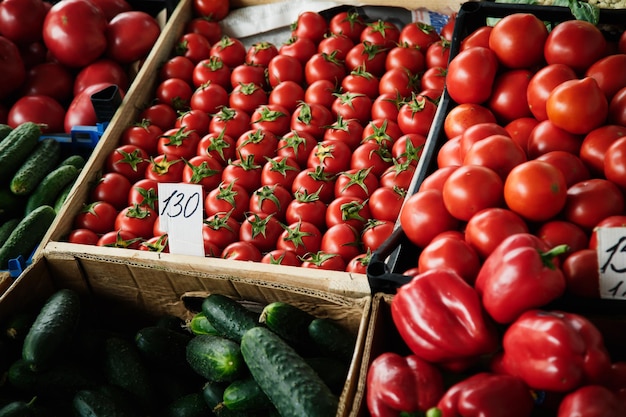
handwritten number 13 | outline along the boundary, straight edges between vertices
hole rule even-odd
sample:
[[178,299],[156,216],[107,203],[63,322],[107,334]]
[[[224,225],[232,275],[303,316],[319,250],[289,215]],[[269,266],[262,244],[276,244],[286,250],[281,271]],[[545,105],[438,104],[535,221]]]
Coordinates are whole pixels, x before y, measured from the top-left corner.
[[167,215],[172,218],[182,215],[185,219],[191,217],[199,207],[200,199],[199,193],[194,193],[188,196],[185,193],[174,190],[167,198],[162,201],[165,203],[161,211],[160,215]]

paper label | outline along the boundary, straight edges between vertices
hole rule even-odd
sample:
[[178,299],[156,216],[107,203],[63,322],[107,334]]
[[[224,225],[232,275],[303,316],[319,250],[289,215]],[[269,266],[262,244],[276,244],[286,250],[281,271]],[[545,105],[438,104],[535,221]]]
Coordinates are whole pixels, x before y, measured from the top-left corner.
[[168,234],[169,253],[199,256],[205,256],[202,233],[203,215],[204,211],[203,204],[203,191],[202,186],[198,184],[176,183],[159,183],[158,188],[160,225]]
[[626,227],[601,227],[596,229],[597,237],[597,251],[599,271],[599,278],[600,294],[601,298],[610,299],[626,299]]

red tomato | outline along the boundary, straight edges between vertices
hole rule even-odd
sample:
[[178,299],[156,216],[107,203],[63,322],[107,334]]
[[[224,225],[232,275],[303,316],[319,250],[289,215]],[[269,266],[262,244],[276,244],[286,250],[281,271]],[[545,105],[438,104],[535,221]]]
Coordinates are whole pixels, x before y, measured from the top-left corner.
[[261,179],[262,185],[281,185],[290,190],[294,180],[300,170],[298,163],[292,157],[281,155],[279,155],[267,160],[267,161],[262,168]]
[[566,286],[567,292],[577,296],[595,298],[600,298],[599,287],[599,272],[598,258],[596,250],[590,249],[583,249],[572,253],[564,260],[562,267],[563,273],[566,280]]
[[311,134],[304,132],[297,132],[292,130],[281,137],[278,142],[277,147],[277,155],[289,157],[294,159],[300,167],[305,167],[310,153],[315,147],[317,144],[317,140]]
[[346,268],[346,264],[342,257],[336,254],[330,253],[325,252],[321,250],[315,253],[308,253],[303,256],[303,260],[301,267],[305,268],[329,270],[334,271],[342,271]]
[[523,117],[514,120],[503,126],[509,135],[516,143],[520,145],[522,149],[527,149],[528,139],[532,131],[537,125],[539,123],[538,120],[533,117]]
[[392,48],[398,44],[400,40],[400,29],[393,23],[379,18],[378,20],[368,23],[362,32],[360,38],[361,42],[368,42],[386,49]]
[[426,60],[423,52],[419,48],[405,44],[401,44],[389,50],[386,56],[385,69],[388,71],[393,68],[403,68],[407,70],[412,74],[418,74],[423,72],[427,69]]
[[157,144],[157,150],[159,154],[167,155],[170,160],[181,158],[189,159],[196,155],[198,144],[200,140],[199,134],[192,130],[183,127],[179,128],[172,128],[164,132],[160,137]]
[[317,168],[304,168],[296,177],[292,185],[292,193],[295,194],[298,192],[306,192],[309,194],[318,193],[320,200],[327,204],[331,202],[334,198],[334,179],[335,175],[325,172],[321,166]]
[[328,80],[336,84],[340,83],[346,74],[346,70],[341,60],[337,59],[335,53],[328,54],[324,53],[317,53],[310,57],[307,61],[304,68],[305,80],[309,85],[315,81],[323,79]]
[[287,208],[293,198],[290,191],[281,185],[275,184],[277,185],[263,185],[250,194],[249,208],[249,212],[254,213],[262,213],[273,216],[277,221],[284,221]]
[[108,83],[117,85],[122,91],[126,91],[129,85],[129,79],[126,70],[118,62],[108,59],[103,58],[97,60],[81,69],[75,77],[73,85],[73,94],[76,96],[85,89],[91,85],[101,83]]
[[610,216],[623,214],[624,210],[624,193],[613,183],[605,179],[597,178],[593,178],[588,180],[577,183],[567,189],[567,198],[563,213],[565,219],[579,226],[585,230],[590,231],[601,221]]
[[374,100],[379,95],[379,79],[372,74],[366,71],[361,66],[346,75],[341,82],[341,87],[344,92],[363,94]]
[[361,238],[364,248],[368,251],[374,252],[385,242],[388,240],[395,228],[395,221],[375,219],[371,219],[366,225],[361,234]]
[[189,100],[189,104],[192,109],[199,110],[207,114],[212,114],[217,113],[219,109],[229,104],[229,95],[225,88],[217,84],[209,83],[209,84],[198,87],[192,94]]
[[301,101],[304,101],[305,93],[304,88],[299,84],[293,81],[287,80],[279,83],[271,89],[268,99],[268,104],[280,105],[286,109],[288,113],[292,113]]
[[346,143],[351,149],[355,149],[361,143],[363,130],[362,124],[356,119],[346,119],[339,115],[336,122],[329,126],[324,133],[323,140],[332,141],[340,141]]
[[373,119],[366,125],[364,127],[362,135],[362,143],[373,142],[386,147],[391,147],[400,137],[404,135],[397,122],[391,120],[377,119]]
[[209,124],[209,132],[218,135],[222,133],[231,138],[237,138],[249,129],[250,119],[250,115],[242,109],[237,109],[224,106],[219,111],[213,115]]
[[617,185],[623,190],[626,190],[626,138],[623,137],[618,139],[607,148],[604,158],[604,177]]
[[106,55],[117,62],[127,64],[145,58],[151,50],[159,36],[161,32],[158,22],[149,14],[145,12],[137,10],[133,10],[120,13],[110,20],[106,29],[106,36],[107,44]]
[[131,206],[136,204],[142,206],[148,206],[157,212],[158,206],[158,182],[151,179],[143,178],[134,183],[128,193],[127,204]]
[[61,64],[56,62],[44,62],[30,68],[26,74],[26,78],[20,89],[20,95],[44,95],[56,99],[60,103],[65,104],[69,102],[73,96],[72,91],[74,84],[74,75],[68,68]]
[[200,184],[206,192],[212,190],[219,185],[221,178],[221,173],[222,167],[219,161],[209,156],[194,156],[186,162],[182,174],[182,182],[193,184]]
[[109,203],[114,206],[118,211],[128,206],[128,195],[131,189],[131,182],[124,176],[116,172],[107,172],[100,178],[95,186],[90,190],[90,197],[92,201],[104,201]]
[[579,250],[587,248],[589,243],[589,238],[586,232],[580,227],[570,222],[562,220],[552,220],[542,224],[535,233],[540,238],[546,242],[550,248],[563,244],[567,245],[569,249],[563,258],[565,258],[570,254]]
[[267,87],[265,71],[266,67],[256,64],[251,64],[243,63],[231,69],[231,75],[230,79],[231,87],[234,88],[240,84],[244,84],[253,83],[264,89]]
[[446,83],[448,92],[453,100],[460,104],[466,103],[479,104],[484,103],[490,97],[498,66],[498,62],[495,53],[488,48],[476,47],[462,51],[450,61],[446,78]]
[[299,222],[289,224],[282,233],[278,239],[276,245],[277,249],[290,250],[294,252],[300,257],[301,257],[310,252],[316,252],[320,249],[322,236],[321,232],[314,224],[303,221],[297,221]]
[[506,67],[511,68],[527,69],[534,67],[543,63],[544,55],[543,47],[548,37],[548,31],[543,21],[531,13],[514,13],[504,17],[498,21],[491,32],[489,39],[489,46],[495,53],[500,63]]
[[163,130],[170,129],[175,123],[177,116],[176,110],[168,104],[164,103],[158,103],[151,105],[142,111],[139,116],[139,120],[145,120],[158,126]]
[[346,264],[349,260],[361,253],[361,247],[359,233],[351,226],[345,223],[341,223],[332,226],[325,231],[322,237],[320,245],[320,250],[326,253],[335,254],[341,257]]
[[234,182],[222,183],[217,187],[207,193],[204,203],[205,216],[210,217],[218,213],[230,213],[230,217],[238,221],[242,221],[244,219],[249,207],[249,192],[235,181]]
[[371,258],[371,254],[366,253],[360,254],[350,260],[346,266],[345,272],[353,273],[366,274],[367,272],[367,267],[369,264]]
[[467,221],[475,214],[483,209],[493,207],[500,207],[503,202],[503,181],[498,173],[487,167],[479,165],[464,165],[452,172],[445,182],[442,191],[443,202],[446,208],[451,215],[456,218],[463,221]]
[[275,265],[295,266],[297,267],[301,266],[302,262],[297,255],[292,251],[279,249],[275,249],[271,251],[264,254],[260,262]]
[[329,203],[326,212],[326,226],[329,228],[336,224],[344,223],[350,225],[360,233],[371,216],[367,202],[367,201],[357,197],[349,196],[339,196]]
[[299,133],[304,132],[310,134],[318,140],[322,139],[326,128],[334,122],[335,118],[329,109],[320,104],[305,102],[299,104],[291,115],[291,120],[290,129]]
[[567,65],[579,73],[582,73],[605,54],[606,41],[602,33],[597,26],[589,22],[575,19],[562,22],[555,26],[548,36],[544,45],[544,55],[545,59],[548,64],[554,64],[559,63]]
[[467,129],[462,132],[460,136],[460,155],[463,159],[466,154],[474,144],[488,137],[496,135],[504,136],[508,136],[508,133],[504,127],[494,122],[482,122],[467,127]]
[[[195,63],[188,58],[181,55],[179,56],[188,60],[194,65],[192,75],[192,85],[197,88],[203,85],[210,83],[218,84],[226,89],[231,89],[231,69],[225,65],[221,58],[217,56],[212,56]],[[170,78],[181,78],[180,76],[178,77],[167,77]]]
[[368,200],[368,205],[373,218],[381,220],[386,220],[395,222],[398,218],[403,201],[405,197],[405,192],[399,189],[395,189],[383,186],[373,191]]
[[149,156],[145,150],[134,145],[121,145],[113,150],[107,157],[106,166],[108,172],[117,172],[125,176],[132,183],[133,183],[142,178],[145,170],[149,163],[148,160]]
[[458,13],[454,12],[449,15],[447,20],[446,22],[441,29],[440,34],[441,37],[449,41],[452,41],[453,35],[454,27],[456,23],[457,15]]
[[424,190],[416,193],[408,197],[402,207],[399,217],[401,225],[405,233],[409,240],[419,247],[423,248],[427,246],[436,235],[446,231],[456,229],[458,225],[459,221],[449,213],[444,204],[442,193],[436,190]]
[[392,166],[393,162],[391,158],[391,152],[386,144],[379,143],[373,140],[368,140],[357,147],[352,153],[349,165],[351,169],[364,169],[371,168],[373,175],[381,176],[388,168]]
[[26,122],[34,122],[42,125],[41,129],[43,133],[61,133],[65,132],[64,123],[66,112],[64,108],[58,101],[51,97],[43,95],[30,95],[21,97],[13,104],[9,111],[6,124],[15,128],[19,125]]
[[336,117],[340,116],[345,119],[356,119],[360,124],[365,125],[370,120],[372,99],[365,95],[360,93],[353,93],[348,91],[337,95],[336,98],[331,107],[332,112]]
[[335,99],[335,95],[334,94],[338,92],[334,83],[329,80],[317,80],[305,88],[304,102],[311,104],[318,104],[330,109]]
[[113,230],[118,212],[113,205],[104,201],[97,201],[84,206],[75,218],[73,224],[74,228],[83,229],[88,229],[98,234],[106,233]]
[[5,37],[19,46],[35,42],[41,40],[43,25],[48,9],[42,0],[6,0],[0,3],[0,35]]
[[579,155],[581,159],[585,164],[593,176],[604,176],[604,160],[607,149],[617,140],[622,137],[626,136],[626,127],[618,125],[606,125],[590,131],[584,138],[581,145]]
[[283,231],[282,225],[276,217],[268,213],[256,212],[251,212],[241,224],[239,231],[239,240],[251,243],[255,246],[262,252],[266,252],[275,249],[277,240]]
[[611,100],[609,104],[609,113],[608,117],[610,123],[626,126],[626,87],[624,87],[615,94]]
[[278,136],[281,136],[289,132],[291,115],[287,109],[278,104],[267,104],[260,106],[252,113],[250,123],[251,127],[255,129],[260,129],[271,132]]
[[435,117],[437,106],[433,101],[421,95],[414,95],[400,107],[397,119],[397,123],[403,134],[417,134],[427,136]]
[[283,56],[287,56],[294,59],[300,63],[303,70],[303,67],[306,63],[318,50],[316,43],[309,38],[305,37],[291,36],[279,49],[279,55]]
[[158,182],[167,183],[174,183],[182,181],[182,174],[185,164],[183,160],[174,158],[164,154],[160,154],[155,157],[150,159],[150,161],[145,171],[145,178],[152,179]]
[[166,104],[177,110],[184,110],[189,108],[190,100],[194,92],[192,88],[185,80],[176,78],[169,78],[159,83],[156,89],[155,95],[158,103]]
[[489,48],[489,40],[492,29],[493,31],[493,26],[485,25],[479,27],[473,31],[471,33],[461,40],[460,49],[461,51],[475,46],[485,47]]
[[132,6],[125,0],[87,0],[97,6],[103,11],[105,16],[107,20],[110,20],[118,14],[124,12],[132,10]]
[[524,69],[516,69],[501,72],[495,79],[491,95],[487,101],[487,105],[502,124],[506,124],[515,119],[523,117],[528,117],[532,115],[527,99],[527,94],[529,82],[533,74],[530,70]]
[[335,196],[338,197],[344,195],[357,197],[366,200],[374,190],[378,188],[379,184],[379,180],[371,171],[371,169],[350,169],[339,173],[338,174],[335,183]]
[[263,256],[261,252],[255,245],[250,242],[241,241],[237,241],[230,244],[224,248],[222,252],[221,257],[225,259],[245,261],[260,262]]
[[333,141],[321,141],[314,148],[309,155],[307,162],[307,167],[315,169],[315,168],[319,167],[323,168],[325,172],[332,174],[337,174],[350,168],[351,151],[348,145],[343,142]]
[[358,42],[348,52],[345,59],[345,66],[348,71],[353,71],[361,66],[366,71],[377,77],[382,76],[385,70],[386,56],[386,50],[380,46],[369,42]]
[[510,209],[524,218],[533,221],[545,221],[553,218],[564,208],[567,197],[567,187],[564,176],[558,168],[544,161],[531,160],[515,166],[506,178],[504,185],[504,198],[507,205]]
[[626,74],[621,69],[626,68],[626,54],[615,54],[600,59],[591,65],[586,71],[585,76],[594,78],[598,84],[601,90],[605,93],[606,97],[609,102],[616,93],[623,88],[626,87]]
[[456,137],[452,138],[443,143],[438,152],[436,157],[437,159],[437,167],[441,168],[453,166],[459,166],[463,164],[463,159],[461,156],[461,136]]
[[531,132],[527,140],[526,149],[529,159],[533,159],[545,153],[553,151],[565,151],[574,154],[578,154],[580,150],[582,139],[581,135],[574,134],[560,128],[549,120],[545,120],[538,123]]
[[230,2],[227,0],[193,0],[192,7],[193,5],[193,9],[199,16],[209,18],[215,21],[219,21],[223,19],[228,15],[230,8]]
[[273,43],[263,41],[252,44],[248,49],[246,54],[245,63],[251,65],[257,65],[263,67],[267,67],[270,60],[278,54],[278,49]]
[[73,229],[69,234],[67,240],[70,243],[79,244],[96,245],[99,239],[99,235],[89,229]]
[[409,189],[416,170],[416,165],[404,163],[401,163],[394,161],[392,166],[387,169],[380,177],[380,185],[393,188],[394,187],[406,190]]
[[219,133],[209,133],[202,137],[198,143],[196,155],[205,155],[215,159],[223,166],[227,165],[228,161],[236,158],[236,140],[227,135],[226,136],[223,131]]
[[160,235],[156,235],[151,238],[141,242],[138,249],[140,250],[156,252],[169,253],[168,238],[168,234],[164,234]]
[[241,84],[234,88],[228,97],[228,105],[232,108],[241,110],[245,112],[249,115],[253,113],[255,109],[264,104],[267,104],[268,98],[266,92],[259,86],[253,83]]
[[465,239],[476,251],[482,260],[486,259],[493,250],[507,237],[517,233],[528,233],[528,228],[527,223],[518,215],[512,211],[504,208],[488,208],[474,215],[467,223],[465,229]]
[[425,56],[425,63],[428,68],[434,67],[447,68],[450,55],[450,41],[449,41],[442,38],[437,41],[433,43],[426,49]]
[[54,4],[47,14],[43,24],[43,40],[50,53],[61,63],[70,67],[77,68],[83,67],[94,61],[104,53],[107,47],[107,39],[106,35],[107,19],[99,7],[89,2],[81,0],[68,0]]
[[404,69],[402,68],[393,68],[386,71],[380,78],[378,90],[380,94],[393,94],[404,99],[408,98],[416,90],[415,86],[419,82],[416,77]]
[[220,41],[212,45],[210,51],[210,56],[217,56],[221,58],[225,65],[226,65],[232,69],[245,62],[247,51],[242,41],[237,38],[229,36],[223,36]]
[[186,24],[185,27],[185,32],[191,32],[200,34],[204,36],[209,42],[209,43],[213,44],[219,41],[223,35],[222,29],[219,22],[210,18],[206,18],[200,16],[191,18]]
[[305,37],[310,39],[316,43],[319,43],[324,37],[328,29],[328,24],[325,18],[319,13],[312,11],[304,11],[298,15],[293,29],[292,30],[292,34],[299,37]]
[[248,158],[231,160],[224,168],[222,172],[222,181],[225,183],[230,183],[236,181],[250,194],[261,185],[262,166],[258,164],[255,164],[252,156]]
[[259,166],[259,169],[261,169],[267,158],[272,158],[276,156],[276,152],[278,141],[278,137],[270,131],[257,128],[248,131],[241,135],[236,141],[236,152],[239,158],[244,159],[251,158],[251,162]]
[[146,206],[128,206],[119,212],[115,220],[114,230],[120,231],[121,230],[129,232],[136,236],[147,240],[153,236],[153,228],[157,215],[155,211]]
[[[549,120],[559,127],[569,132],[576,134],[586,134],[605,123],[608,115],[608,103],[606,98],[595,79],[586,76],[585,78],[566,81],[560,84],[552,90],[546,102],[546,112]],[[585,100],[580,100],[581,97],[585,97]]]
[[418,191],[422,191],[430,189],[434,189],[443,192],[443,186],[445,182],[454,171],[459,168],[460,165],[450,165],[444,167],[438,168],[427,176],[423,180],[418,189]]
[[405,134],[398,138],[394,143],[391,150],[393,159],[394,158],[400,163],[408,163],[416,166],[422,154],[423,149],[427,139],[426,135],[414,134]]
[[536,160],[547,162],[553,165],[561,171],[566,181],[566,186],[569,187],[578,182],[586,180],[590,178],[589,170],[582,160],[575,154],[569,152],[556,150],[557,151],[550,151],[541,155],[537,156]]
[[129,232],[125,230],[119,230],[117,231],[111,231],[104,234],[100,237],[97,243],[97,246],[113,247],[117,248],[132,249],[139,249],[142,239]]
[[371,120],[380,119],[386,119],[393,120],[397,119],[400,107],[403,101],[402,97],[398,97],[395,93],[383,93],[374,99],[371,110]]
[[17,90],[26,79],[26,69],[18,48],[12,41],[4,37],[0,36],[0,76],[3,81],[0,87],[0,100],[4,99]]
[[330,20],[328,25],[329,27],[329,31],[336,34],[340,33],[346,35],[355,43],[359,41],[361,33],[366,26],[364,18],[357,12],[353,10],[348,10],[346,11],[342,11],[334,15]]
[[332,34],[331,34],[322,39],[318,45],[318,52],[323,53],[330,54],[334,52],[336,57],[341,60],[345,60],[348,51],[354,46],[354,42],[350,38],[345,35],[341,34]]
[[440,39],[439,35],[433,26],[420,21],[416,21],[408,24],[403,27],[400,32],[398,43],[402,45],[406,45],[416,47],[423,51],[427,50],[428,46]]
[[422,273],[432,269],[443,268],[449,268],[453,270],[467,282],[473,285],[481,265],[479,257],[477,253],[463,238],[455,237],[444,233],[441,237],[437,236],[420,252],[418,259],[418,272]]
[[205,37],[198,33],[189,32],[183,34],[179,39],[178,43],[176,46],[175,53],[183,56],[191,60],[195,65],[211,57],[212,53],[211,44]]
[[288,224],[295,223],[299,221],[303,221],[311,223],[318,227],[321,230],[326,227],[325,219],[326,209],[326,205],[320,198],[318,192],[309,193],[306,189],[295,191],[293,200],[288,205],[285,215],[285,219]]
[[486,122],[496,123],[496,119],[493,113],[486,107],[476,104],[464,103],[466,104],[460,104],[450,109],[444,120],[444,131],[448,139],[452,138],[462,134],[466,129],[473,125]]

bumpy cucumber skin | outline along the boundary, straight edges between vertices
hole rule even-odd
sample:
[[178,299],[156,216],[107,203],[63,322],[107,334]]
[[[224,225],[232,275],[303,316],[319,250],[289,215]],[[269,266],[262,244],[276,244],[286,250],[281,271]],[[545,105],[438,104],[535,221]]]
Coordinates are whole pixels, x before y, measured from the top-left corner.
[[238,302],[227,296],[215,293],[209,295],[203,300],[202,307],[202,311],[209,322],[221,336],[239,342],[244,333],[251,328],[258,325],[258,316],[247,309]]
[[275,333],[288,342],[291,346],[295,347],[300,351],[310,351],[312,347],[308,332],[308,326],[315,317],[307,312],[291,304],[278,301],[266,305],[262,311],[259,321],[264,324]]
[[34,371],[48,368],[75,333],[81,314],[80,296],[74,291],[69,289],[59,289],[46,302],[40,310],[24,340],[22,348],[22,357]]
[[60,160],[61,150],[61,144],[54,139],[50,138],[44,138],[37,146],[13,176],[10,183],[10,188],[13,193],[17,195],[27,195],[31,194],[45,176],[55,169]]
[[0,269],[7,269],[9,260],[17,257],[20,255],[26,259],[30,256],[32,252],[41,241],[47,231],[53,222],[56,215],[56,213],[52,207],[47,205],[42,205],[28,214],[22,219],[11,233],[0,249]]
[[268,328],[260,327],[255,327],[244,334],[241,343],[241,350],[250,372],[261,388],[270,399],[282,417],[331,417],[337,414],[338,399],[318,375],[293,348]]
[[268,409],[272,407],[272,403],[267,396],[262,390],[256,381],[251,377],[247,377],[233,382],[225,388],[223,395],[223,403],[226,408],[233,411],[255,411]]
[[0,227],[0,248],[7,241],[10,235],[20,222],[21,218],[12,218],[14,219],[9,219],[4,222]]
[[35,190],[31,193],[27,201],[25,211],[27,214],[34,210],[38,207],[44,205],[54,206],[55,203],[58,196],[66,186],[76,180],[80,172],[77,168],[72,165],[63,165],[50,172],[39,184]]
[[330,319],[316,318],[308,325],[308,332],[311,339],[322,354],[337,358],[349,362],[353,356],[356,340],[353,335],[343,329]]
[[84,157],[80,155],[75,154],[67,157],[59,163],[59,166],[70,165],[74,166],[78,169],[82,169],[85,165],[86,161]]
[[2,142],[9,134],[13,129],[12,127],[7,124],[1,123],[0,124],[0,142]]
[[0,143],[0,178],[10,178],[19,168],[37,146],[41,135],[41,128],[38,124],[31,122],[25,122],[14,128]]
[[218,336],[208,335],[198,335],[191,339],[186,348],[186,357],[187,361],[193,370],[200,375],[210,381],[219,382],[230,382],[240,377],[246,369],[246,366],[242,356],[239,344],[229,339]]

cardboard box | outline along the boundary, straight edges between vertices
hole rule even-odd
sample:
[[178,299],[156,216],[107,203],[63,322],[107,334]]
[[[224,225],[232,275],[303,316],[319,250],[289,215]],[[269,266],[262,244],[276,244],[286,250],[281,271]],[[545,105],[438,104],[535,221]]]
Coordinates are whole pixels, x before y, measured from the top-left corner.
[[0,323],[17,312],[41,305],[56,289],[70,288],[79,292],[102,316],[110,319],[111,323],[132,321],[136,319],[140,322],[168,314],[187,319],[193,314],[186,306],[185,300],[204,297],[211,293],[219,293],[237,300],[262,306],[275,301],[287,302],[301,308],[317,317],[335,320],[341,326],[356,337],[356,345],[336,416],[343,417],[350,413],[359,375],[359,369],[370,312],[371,297],[353,298],[322,291],[306,289],[296,285],[272,283],[264,281],[242,280],[191,273],[186,270],[168,269],[164,266],[129,262],[115,257],[105,259],[85,261],[82,268],[64,268],[65,262],[49,262],[43,257],[31,265],[14,285],[0,297]]

